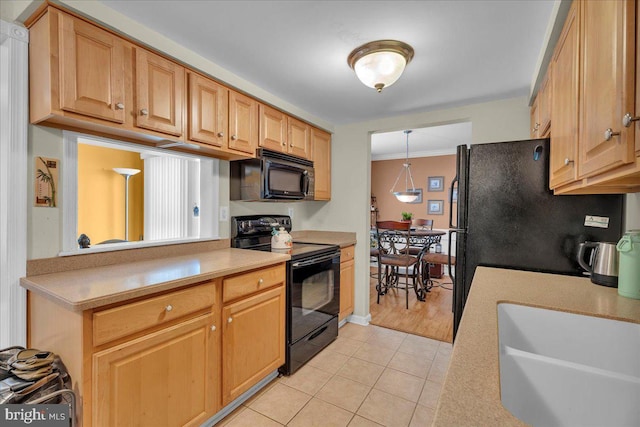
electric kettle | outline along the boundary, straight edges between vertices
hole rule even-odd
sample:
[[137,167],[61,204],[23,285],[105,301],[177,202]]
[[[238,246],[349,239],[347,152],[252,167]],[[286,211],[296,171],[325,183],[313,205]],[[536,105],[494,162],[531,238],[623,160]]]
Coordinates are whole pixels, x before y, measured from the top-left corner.
[[[602,242],[587,242],[580,243],[577,258],[578,264],[590,274],[591,282],[595,284],[611,287],[618,287],[618,253],[616,249],[616,243]],[[589,263],[585,262],[585,252],[587,248],[591,248],[590,258]]]

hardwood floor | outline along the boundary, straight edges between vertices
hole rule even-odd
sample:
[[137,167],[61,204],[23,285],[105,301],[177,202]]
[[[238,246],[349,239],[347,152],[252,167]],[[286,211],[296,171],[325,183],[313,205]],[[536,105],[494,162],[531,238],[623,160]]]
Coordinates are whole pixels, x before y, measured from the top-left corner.
[[[424,302],[418,301],[414,292],[409,290],[409,308],[405,309],[405,291],[393,289],[387,294],[380,297],[380,304],[376,304],[377,294],[375,286],[378,280],[370,278],[370,302],[371,324],[451,343],[453,334],[453,324],[451,280],[448,275],[436,280],[438,285],[442,283],[444,287],[434,286],[428,294]],[[377,268],[371,268],[373,273],[377,272]]]

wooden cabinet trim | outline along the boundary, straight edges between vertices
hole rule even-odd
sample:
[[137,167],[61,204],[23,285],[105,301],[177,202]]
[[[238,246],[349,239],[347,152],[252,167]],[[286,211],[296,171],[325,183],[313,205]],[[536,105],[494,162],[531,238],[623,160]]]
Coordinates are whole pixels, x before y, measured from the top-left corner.
[[223,279],[223,302],[228,302],[284,283],[286,279],[286,270],[284,264],[278,266],[261,269],[227,278]]

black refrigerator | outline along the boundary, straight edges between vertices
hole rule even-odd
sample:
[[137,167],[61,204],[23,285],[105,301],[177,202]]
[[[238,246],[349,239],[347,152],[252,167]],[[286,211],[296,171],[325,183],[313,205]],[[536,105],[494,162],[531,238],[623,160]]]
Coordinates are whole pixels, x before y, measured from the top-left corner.
[[[453,276],[454,339],[458,329],[476,267],[485,266],[578,276],[584,274],[576,259],[579,242],[588,241],[617,242],[623,233],[623,195],[575,195],[555,196],[549,188],[549,139],[530,140],[472,145],[469,149],[465,144],[457,147],[457,173],[449,190],[450,218],[449,242],[455,234],[455,248],[450,247],[449,252],[455,250],[456,263]],[[608,222],[608,227],[585,225],[586,216],[600,217],[595,222]],[[457,203],[454,196],[457,188]],[[453,220],[455,210],[457,221]]]

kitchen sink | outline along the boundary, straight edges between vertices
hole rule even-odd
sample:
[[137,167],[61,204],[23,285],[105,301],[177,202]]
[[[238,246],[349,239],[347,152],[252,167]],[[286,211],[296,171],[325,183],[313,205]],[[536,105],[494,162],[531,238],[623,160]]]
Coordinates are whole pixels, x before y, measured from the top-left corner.
[[534,426],[640,426],[640,324],[501,302],[497,308],[498,320],[501,400],[503,406],[519,419]]

